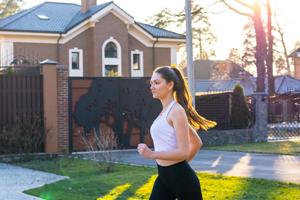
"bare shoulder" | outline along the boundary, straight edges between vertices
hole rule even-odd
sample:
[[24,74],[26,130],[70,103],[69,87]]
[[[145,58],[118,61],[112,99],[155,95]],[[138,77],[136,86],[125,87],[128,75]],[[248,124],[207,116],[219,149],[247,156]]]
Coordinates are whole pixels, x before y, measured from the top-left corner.
[[180,104],[176,102],[173,106],[171,110],[169,111],[176,115],[177,114],[183,114],[184,113],[185,115],[185,110],[184,109]]
[[170,109],[170,114],[169,116],[172,121],[178,119],[180,120],[187,117],[186,114],[185,110],[184,109],[180,104],[176,102],[172,107],[171,111]]

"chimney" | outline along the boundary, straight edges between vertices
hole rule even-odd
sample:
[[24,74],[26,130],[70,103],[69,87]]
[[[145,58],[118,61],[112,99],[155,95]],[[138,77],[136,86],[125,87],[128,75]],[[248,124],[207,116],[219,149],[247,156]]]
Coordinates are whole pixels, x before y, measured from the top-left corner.
[[90,7],[93,6],[97,5],[97,0],[81,0],[81,13],[85,13],[88,12]]

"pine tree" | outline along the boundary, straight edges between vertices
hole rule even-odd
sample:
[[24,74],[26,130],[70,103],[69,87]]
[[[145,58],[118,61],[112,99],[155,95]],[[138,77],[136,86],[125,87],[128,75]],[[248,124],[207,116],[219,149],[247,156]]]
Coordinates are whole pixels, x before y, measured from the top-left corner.
[[0,3],[0,19],[2,19],[14,14],[15,14],[20,11],[21,11],[21,6],[24,5],[24,0],[2,0]]
[[231,107],[230,124],[231,128],[236,129],[242,129],[247,128],[250,121],[251,121],[251,117],[244,93],[244,90],[242,86],[238,83],[234,86],[233,93],[231,99]]

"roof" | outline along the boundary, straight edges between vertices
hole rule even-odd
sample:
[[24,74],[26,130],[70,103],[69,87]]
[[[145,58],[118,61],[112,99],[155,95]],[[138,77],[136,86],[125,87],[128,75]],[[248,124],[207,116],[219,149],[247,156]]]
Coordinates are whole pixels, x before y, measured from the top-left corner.
[[[233,90],[234,87],[237,82],[244,88],[244,92],[246,96],[249,96],[256,92],[256,77],[249,77],[242,80],[238,78],[231,79],[211,80],[195,80],[195,91],[199,94],[209,92],[229,91]],[[300,80],[294,78],[287,75],[280,75],[278,76],[274,76],[275,80],[275,93],[278,94],[283,94],[290,91],[295,90],[300,90]],[[266,86],[265,89],[265,93],[268,94],[268,80],[266,76],[265,81]]]
[[155,37],[159,37],[168,38],[168,37],[173,38],[177,38],[184,39],[187,37],[184,35],[180,34],[169,31],[155,26],[153,26],[146,24],[138,22],[136,22],[138,25],[151,34]]
[[[57,33],[66,33],[74,27],[86,20],[90,18],[95,14],[111,4],[118,6],[111,1],[110,2],[104,3],[100,5],[92,6],[89,11],[85,13],[81,13],[81,6],[76,4],[70,3],[49,2],[45,2],[16,14],[0,20],[0,31],[9,31],[32,32]],[[173,38],[180,38],[185,39],[185,36],[153,26],[137,22],[134,23],[141,27],[154,37]],[[38,14],[46,15],[50,19],[39,19]]]
[[287,56],[289,57],[298,57],[297,54],[299,51],[300,53],[300,48],[299,48],[295,50],[289,55]]
[[[214,72],[218,71],[217,65],[228,61],[210,60],[195,60],[194,63],[194,68],[195,80],[198,79],[205,79],[203,80],[211,79]],[[230,61],[229,70],[229,74],[228,74],[230,78],[238,78],[239,76],[239,72],[245,72],[248,77],[252,76],[251,74],[242,68],[242,67],[235,63]],[[184,74],[187,75],[187,68],[186,66],[183,70]]]

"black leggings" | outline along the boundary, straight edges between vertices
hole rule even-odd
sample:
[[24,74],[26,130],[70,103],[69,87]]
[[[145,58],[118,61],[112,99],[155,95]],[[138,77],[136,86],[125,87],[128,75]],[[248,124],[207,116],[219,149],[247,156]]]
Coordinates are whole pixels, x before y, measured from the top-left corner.
[[178,200],[203,200],[202,196],[200,184],[199,180],[195,172],[186,161],[183,161],[170,166],[161,166],[157,164],[158,170],[158,176],[154,184],[152,192],[149,200],[174,200],[178,197]]

